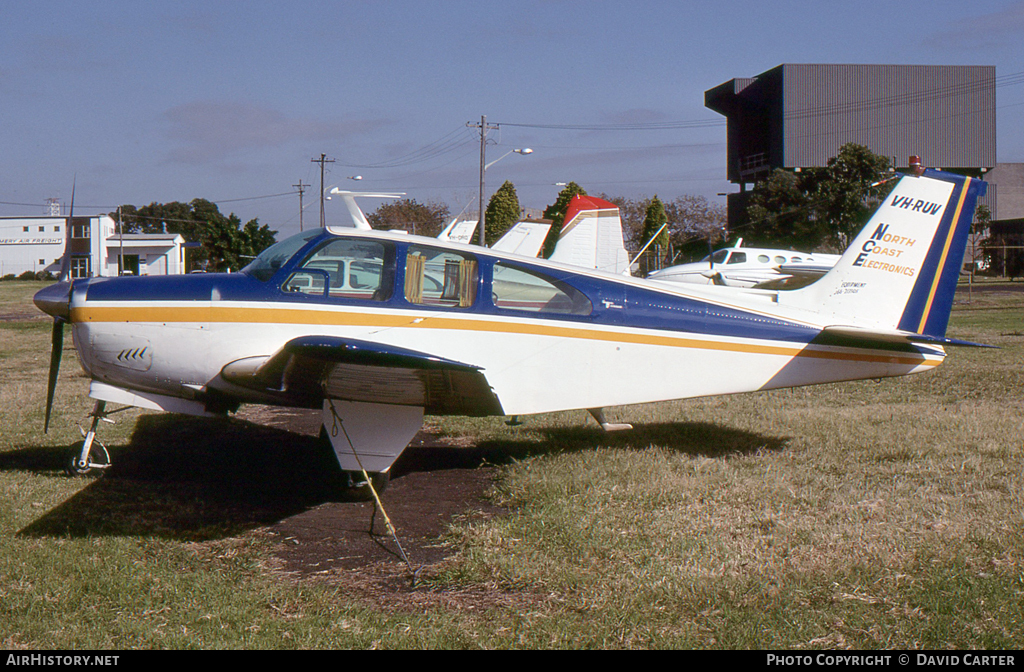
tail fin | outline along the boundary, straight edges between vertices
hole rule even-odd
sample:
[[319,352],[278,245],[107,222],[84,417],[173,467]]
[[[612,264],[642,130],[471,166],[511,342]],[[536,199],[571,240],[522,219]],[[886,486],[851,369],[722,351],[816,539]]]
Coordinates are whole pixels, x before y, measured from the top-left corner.
[[554,261],[621,274],[629,274],[629,256],[624,246],[618,207],[614,204],[598,198],[576,194],[570,202],[556,247],[550,258]]
[[496,242],[490,248],[501,252],[513,253],[535,258],[541,250],[551,225],[539,222],[521,221],[510,229]]
[[472,241],[473,235],[477,227],[478,220],[467,220],[459,221],[457,217],[436,237],[441,240],[459,243],[468,244]]
[[827,323],[877,330],[896,331],[944,339],[977,199],[984,194],[987,186],[983,181],[941,171],[929,170],[922,176],[904,176],[833,268],[815,283],[805,288],[786,293],[792,295],[779,300],[819,311]]

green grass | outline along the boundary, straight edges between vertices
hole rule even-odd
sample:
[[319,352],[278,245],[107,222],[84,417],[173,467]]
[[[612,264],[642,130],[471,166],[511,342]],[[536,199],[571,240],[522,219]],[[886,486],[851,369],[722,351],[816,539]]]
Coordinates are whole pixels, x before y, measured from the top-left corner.
[[[273,570],[273,547],[261,528],[276,511],[231,512],[232,526],[218,520],[222,498],[215,492],[121,479],[116,483],[63,477],[58,467],[91,404],[68,340],[52,433],[41,434],[49,322],[0,323],[0,646],[7,648],[758,648],[1019,648],[1024,640],[1024,372],[1024,294],[978,293],[954,310],[949,336],[997,345],[1000,350],[953,348],[943,367],[916,376],[612,409],[609,419],[634,423],[634,431],[605,435],[582,411],[533,417],[512,428],[499,419],[429,418],[436,430],[468,438],[509,457],[492,495],[510,514],[453,525],[447,538],[456,555],[422,575],[423,595],[450,594],[451,601],[371,602],[332,582],[294,581]],[[153,417],[134,412],[103,432],[115,453],[148,424]],[[188,454],[153,463],[188,474]],[[120,460],[158,458],[118,454]]]

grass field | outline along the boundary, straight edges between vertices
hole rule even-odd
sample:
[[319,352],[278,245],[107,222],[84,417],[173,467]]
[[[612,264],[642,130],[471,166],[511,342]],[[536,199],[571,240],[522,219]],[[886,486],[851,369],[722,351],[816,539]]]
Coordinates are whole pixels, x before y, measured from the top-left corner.
[[[123,483],[90,500],[92,479],[68,479],[54,466],[79,436],[76,425],[90,409],[86,387],[68,338],[53,429],[41,434],[50,322],[26,319],[0,322],[0,648],[612,648],[1020,648],[1024,642],[1024,293],[985,291],[955,306],[949,336],[997,345],[1000,350],[955,348],[938,370],[917,376],[613,409],[610,419],[634,423],[635,431],[605,435],[581,411],[528,418],[524,426],[508,427],[499,419],[430,419],[440,431],[506,450],[518,458],[502,466],[492,499],[509,508],[508,516],[453,524],[445,540],[456,549],[452,558],[421,576],[423,592],[487,595],[481,602],[373,602],[329,581],[296,581],[274,570],[272,545],[258,527],[225,530],[200,515],[212,505],[199,493],[189,502],[142,483]],[[43,525],[71,501],[93,512],[94,526],[63,533]],[[27,305],[37,283],[0,283],[0,308]],[[102,435],[113,449],[128,442],[139,414],[128,413]],[[180,526],[161,528],[161,516],[179,516],[185,506],[201,520],[185,535]],[[104,520],[110,511],[145,519],[145,525]]]

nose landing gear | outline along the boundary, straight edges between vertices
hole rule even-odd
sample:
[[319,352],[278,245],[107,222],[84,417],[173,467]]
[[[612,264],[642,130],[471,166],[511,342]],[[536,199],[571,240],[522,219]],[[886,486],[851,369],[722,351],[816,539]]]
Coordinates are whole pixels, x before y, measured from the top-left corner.
[[96,432],[98,425],[101,421],[113,424],[115,422],[108,418],[109,413],[105,409],[105,401],[97,401],[90,416],[93,420],[88,431],[82,431],[84,438],[78,451],[69,456],[64,468],[65,473],[69,476],[78,476],[86,474],[95,469],[104,470],[111,466],[110,456],[105,446],[96,437]]

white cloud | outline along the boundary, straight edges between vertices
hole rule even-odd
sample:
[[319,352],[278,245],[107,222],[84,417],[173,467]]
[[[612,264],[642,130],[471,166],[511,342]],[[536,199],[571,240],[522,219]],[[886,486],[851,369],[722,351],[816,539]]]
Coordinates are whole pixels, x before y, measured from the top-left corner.
[[967,50],[1012,48],[1016,50],[1021,48],[1021,36],[1024,32],[1024,2],[1017,2],[1001,11],[977,16],[973,18],[965,18],[958,21],[955,28],[935,34],[927,42],[928,46],[936,48],[954,48]]

